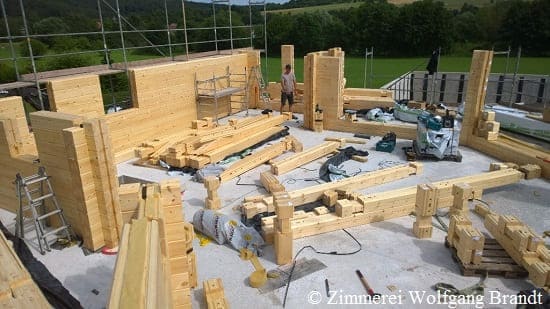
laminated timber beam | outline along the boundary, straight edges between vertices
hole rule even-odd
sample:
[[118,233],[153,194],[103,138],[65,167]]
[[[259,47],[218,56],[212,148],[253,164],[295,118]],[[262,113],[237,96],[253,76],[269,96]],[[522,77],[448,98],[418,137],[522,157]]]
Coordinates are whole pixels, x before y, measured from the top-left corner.
[[342,132],[348,132],[379,136],[383,136],[390,131],[395,133],[398,138],[412,140],[416,139],[417,131],[417,126],[412,124],[394,124],[375,122],[355,122],[339,119],[327,119],[324,123],[324,129]]
[[310,162],[325,156],[334,152],[341,146],[341,143],[332,141],[328,141],[306,150],[302,152],[294,154],[294,155],[272,163],[271,172],[276,175],[281,175],[299,167]]
[[[408,215],[415,210],[417,187],[411,187],[364,195],[357,195],[355,203],[359,206],[354,209],[354,213],[345,217],[340,217],[334,213],[328,213],[320,215],[309,215],[292,221],[292,230],[294,239],[310,236],[342,229],[391,219]],[[514,169],[504,169],[496,171],[469,176],[456,178],[433,183],[431,184],[436,188],[435,201],[438,208],[450,207],[453,203],[452,189],[454,184],[467,184],[472,187],[475,196],[480,196],[483,190],[515,183],[524,178],[524,174]],[[277,217],[273,216],[262,219],[264,238],[269,242],[273,237],[273,220]]]
[[[408,177],[411,175],[420,173],[422,167],[420,163],[410,163],[412,164],[393,167],[364,174],[333,182],[313,186],[289,192],[288,193],[292,202],[294,207],[317,201],[323,198],[323,194],[327,191],[333,190],[351,190],[362,189],[380,184],[389,182]],[[269,196],[258,196],[246,198],[241,209],[246,218],[251,218],[257,214],[265,212],[274,212],[273,197]]]
[[34,308],[41,309],[52,308],[39,288],[35,283],[27,270],[12,247],[12,243],[7,240],[2,232],[0,232],[0,296],[0,308]]
[[228,169],[221,173],[219,177],[221,182],[225,182],[234,178],[276,157],[293,148],[292,144],[294,140],[290,138],[286,138],[279,142],[272,145],[266,147],[238,161],[231,165]]

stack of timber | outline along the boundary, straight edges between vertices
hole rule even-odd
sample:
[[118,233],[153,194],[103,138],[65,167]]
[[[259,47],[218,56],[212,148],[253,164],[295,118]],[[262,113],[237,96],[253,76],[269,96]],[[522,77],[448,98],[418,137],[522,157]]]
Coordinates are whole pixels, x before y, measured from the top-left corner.
[[500,215],[493,213],[487,213],[484,220],[484,224],[486,228],[511,257],[516,262],[527,269],[529,274],[529,278],[535,286],[544,288],[548,291],[550,287],[550,251],[544,244],[542,237],[533,232],[533,230],[515,217],[510,215]]
[[305,151],[301,152],[289,157],[276,161],[271,164],[271,172],[275,175],[281,175],[297,168],[310,162],[330,154],[337,151],[337,150],[342,144],[337,142],[332,141],[328,141],[323,143],[309,149]]
[[150,184],[142,187],[146,199],[141,200],[138,213],[138,218],[124,225],[108,307],[113,308],[127,307],[136,308],[191,308],[190,289],[197,286],[196,275],[196,261],[192,251],[193,229],[192,225],[183,221],[181,209],[180,184],[178,180],[168,180],[159,184]]
[[[360,133],[370,135],[383,136],[390,131],[395,133],[399,139],[416,139],[417,129],[415,124],[394,124],[377,122],[355,121],[349,121],[342,119],[344,109],[358,109],[376,105],[388,105],[393,106],[394,102],[389,93],[384,90],[362,89],[344,89],[345,80],[344,75],[344,52],[339,48],[332,48],[327,51],[313,52],[304,57],[304,128],[314,130],[315,120],[315,113],[317,109],[323,110],[323,129],[346,132]],[[347,96],[348,105],[344,104]]]
[[228,125],[223,125],[213,128],[198,129],[185,132],[185,133],[160,140],[156,143],[147,143],[147,147],[139,147],[136,154],[142,158],[149,159],[154,165],[160,159],[172,166],[179,167],[188,166],[194,168],[199,169],[210,163],[215,163],[234,153],[244,150],[265,140],[284,130],[280,125],[291,117],[287,112],[282,115],[275,116],[269,115],[265,115],[230,121]]
[[34,281],[29,273],[18,257],[13,248],[11,243],[7,240],[2,232],[0,232],[0,265],[2,265],[0,268],[0,307],[5,308],[52,308]]
[[466,265],[470,264],[479,265],[482,263],[482,256],[485,243],[485,238],[481,232],[473,227],[471,221],[466,217],[459,214],[451,215],[448,232],[446,243],[450,247],[455,249],[454,253],[458,258],[462,264],[462,269],[468,269]]
[[352,88],[351,88],[346,88],[343,92],[343,106],[344,110],[350,109],[353,110],[357,110],[379,108],[383,107],[388,108],[393,108],[395,103],[393,99],[393,92],[389,90],[381,89]]
[[142,189],[140,183],[131,183],[127,184],[121,184],[119,187],[119,196],[120,206],[122,221],[124,224],[131,223],[133,219],[137,219],[139,216],[140,205],[143,201],[142,196]]
[[267,191],[271,193],[285,191],[284,187],[275,176],[270,171],[267,171],[260,173],[260,180],[264,188]]
[[431,238],[433,229],[432,222],[432,217],[435,213],[437,208],[436,199],[437,187],[430,184],[421,184],[417,186],[415,206],[416,220],[413,225],[413,232],[416,237],[421,239],[424,238]]
[[290,197],[287,192],[283,191],[274,193],[273,196],[276,213],[276,217],[274,220],[274,245],[276,258],[276,262],[278,265],[282,265],[290,263],[293,257],[293,240],[291,222],[294,212],[294,207],[292,204]]
[[500,127],[500,123],[495,121],[495,112],[491,111],[483,111],[481,119],[478,120],[477,131],[477,135],[491,141],[497,140]]
[[[285,152],[291,150],[295,152],[301,151],[303,147],[301,143],[296,138],[289,136],[280,141],[255,152],[251,155],[244,158],[232,164],[228,169],[221,173],[219,177],[222,182],[225,182],[250,170],[279,156]],[[286,161],[291,159],[285,159]]]
[[0,208],[16,213],[18,202],[16,195],[15,186],[12,184],[17,173],[24,175],[30,175],[36,173],[38,166],[32,163],[37,159],[37,150],[34,138],[34,134],[29,132],[26,119],[23,104],[21,97],[8,97],[4,98],[0,98],[0,182],[6,185],[0,186]]
[[467,184],[462,183],[453,185],[452,191],[453,197],[453,203],[450,209],[450,215],[461,215],[468,218],[469,212],[469,200],[474,198],[474,191],[472,187]]
[[[292,222],[293,238],[299,238],[324,233],[336,230],[390,219],[405,216],[415,211],[417,187],[405,188],[365,195],[357,194],[353,197],[353,213],[345,217],[338,216],[336,213],[319,211],[315,212],[308,212],[303,215],[294,215]],[[514,169],[507,169],[463,177],[432,183],[436,188],[435,204],[437,208],[450,207],[453,203],[452,188],[454,184],[466,183],[472,187],[474,192],[474,198],[479,198],[484,190],[518,182],[522,179],[524,174]],[[266,241],[271,241],[273,232],[273,222],[274,216],[262,218],[262,230]],[[261,199],[251,205],[244,204],[244,209],[257,204]],[[261,207],[251,208],[257,211]],[[289,192],[292,198],[294,193]],[[295,205],[300,205],[298,201]],[[267,202],[267,198],[263,202]]]
[[230,307],[228,302],[225,296],[223,284],[222,280],[219,277],[214,279],[209,279],[203,282],[203,290],[207,306],[207,309],[229,309]]
[[207,209],[211,209],[216,210],[221,208],[221,201],[220,199],[217,191],[220,186],[220,182],[221,183],[219,178],[215,176],[207,176],[204,180],[204,184],[207,191],[207,197],[205,200],[205,206]]
[[[335,190],[351,190],[362,189],[376,185],[393,181],[407,177],[411,175],[420,173],[422,166],[420,163],[411,163],[408,165],[398,166],[367,173],[328,183],[313,186],[288,192],[294,207],[314,202],[322,199],[326,191]],[[245,199],[240,210],[246,218],[251,218],[258,214],[266,212],[271,213],[275,211],[272,196],[253,196]]]

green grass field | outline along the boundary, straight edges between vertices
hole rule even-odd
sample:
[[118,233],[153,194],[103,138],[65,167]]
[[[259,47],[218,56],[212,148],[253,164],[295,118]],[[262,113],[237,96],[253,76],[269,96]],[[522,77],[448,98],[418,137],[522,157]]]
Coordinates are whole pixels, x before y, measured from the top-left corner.
[[339,3],[324,5],[306,7],[286,9],[274,10],[267,11],[267,13],[284,14],[291,14],[310,13],[318,11],[325,11],[338,10],[347,9],[351,7],[359,7],[363,2],[350,2],[348,3]]
[[[347,9],[351,7],[356,7],[360,6],[363,2],[350,2],[346,3],[339,3],[323,5],[305,7],[286,9],[271,10],[266,13],[287,14],[298,14],[307,12],[309,13],[317,11],[327,11],[336,10]],[[485,6],[490,4],[492,0],[438,0],[443,2],[448,9],[460,9],[466,3],[477,6]],[[389,0],[388,2],[399,6],[417,1],[418,0]]]
[[[375,58],[373,64],[373,73],[372,84],[367,78],[367,86],[377,88],[383,85],[405,73],[415,68],[420,71],[425,70],[427,58]],[[345,74],[348,87],[363,87],[364,75],[364,67],[365,63],[364,58],[356,57],[346,57],[345,64]],[[547,75],[550,71],[550,57],[545,58],[521,57],[518,73],[527,74],[540,74]],[[468,72],[470,67],[471,57],[457,57],[441,56],[440,71],[455,72]],[[268,79],[271,81],[278,81],[281,73],[280,57],[271,57],[267,59],[268,67]],[[491,72],[498,73],[505,72],[506,60],[504,56],[495,56]],[[298,81],[303,80],[303,58],[295,58],[295,71]],[[149,59],[154,58],[158,56],[136,54],[130,53],[127,56],[130,61]],[[10,52],[7,44],[0,44],[0,58],[10,58]],[[116,51],[112,53],[112,59],[116,62],[123,62],[122,52]],[[90,55],[93,59],[94,64],[101,64],[101,56],[98,52]],[[513,73],[515,66],[515,58],[511,58],[508,65],[508,73]],[[11,65],[13,62],[9,61],[1,61],[0,65]],[[262,62],[265,71],[265,58],[262,58]],[[45,60],[38,60],[39,63]]]
[[[415,68],[419,71],[425,71],[426,65],[428,58],[375,58],[373,62],[373,73],[374,77],[372,81],[371,87],[378,88],[405,73]],[[347,87],[363,87],[364,75],[364,67],[365,63],[364,58],[350,57],[346,57],[345,62],[345,76],[347,80]],[[525,74],[540,74],[547,75],[550,70],[550,58],[521,57],[520,64],[518,73]],[[471,57],[450,57],[442,56],[440,62],[440,71],[447,72],[469,72],[470,69]],[[268,73],[270,81],[279,81],[281,72],[281,62],[280,58],[268,58]],[[506,65],[506,58],[502,56],[496,56],[493,61],[492,70],[493,73],[504,73]],[[303,81],[303,58],[297,58],[295,61],[295,72],[296,76],[299,81]],[[515,66],[515,58],[511,58],[509,62],[508,74],[513,73]],[[264,65],[265,65],[265,58],[261,58]],[[367,87],[369,87],[369,80],[367,80]]]

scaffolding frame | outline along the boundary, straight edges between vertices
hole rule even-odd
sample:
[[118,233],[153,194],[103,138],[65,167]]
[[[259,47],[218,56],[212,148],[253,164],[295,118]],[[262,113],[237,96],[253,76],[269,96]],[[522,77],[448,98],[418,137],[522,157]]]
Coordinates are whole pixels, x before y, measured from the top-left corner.
[[[35,64],[37,59],[59,57],[75,55],[103,53],[107,70],[102,70],[101,75],[109,75],[113,105],[116,110],[116,100],[113,89],[112,74],[120,73],[122,70],[115,69],[110,58],[110,53],[114,51],[121,51],[123,59],[122,64],[124,73],[128,74],[129,65],[128,52],[132,50],[143,49],[155,49],[161,57],[168,57],[167,61],[190,61],[189,45],[214,44],[216,55],[223,52],[217,48],[220,42],[230,42],[230,50],[224,51],[233,54],[235,47],[235,42],[242,41],[249,41],[251,45],[247,48],[254,48],[254,39],[256,35],[255,27],[261,26],[263,31],[265,57],[266,61],[265,74],[267,74],[267,56],[266,5],[265,0],[248,0],[249,14],[249,25],[233,26],[231,12],[231,0],[210,0],[212,5],[214,22],[213,27],[200,27],[188,28],[186,15],[185,0],[181,0],[181,13],[183,21],[183,27],[172,28],[170,24],[167,1],[163,0],[161,4],[164,11],[165,29],[139,29],[121,14],[119,0],[114,0],[114,6],[106,0],[97,0],[96,6],[100,27],[99,31],[72,32],[51,34],[32,34],[29,30],[24,0],[18,0],[20,8],[20,17],[23,21],[23,35],[15,35],[11,32],[5,7],[5,0],[0,0],[0,8],[7,36],[0,36],[0,42],[7,41],[9,45],[11,58],[0,58],[0,63],[8,61],[13,63],[16,75],[17,83],[0,85],[0,89],[14,89],[28,87],[36,87],[41,110],[45,109],[44,101],[42,95],[40,72]],[[32,50],[31,39],[62,37],[64,36],[101,36],[103,48],[94,50],[82,50],[69,52],[51,53],[44,55],[34,55]],[[214,40],[190,41],[187,34],[191,31],[211,31],[214,30]],[[219,26],[216,21],[216,7],[222,7],[227,5],[229,16],[229,26]],[[118,30],[106,30],[104,26],[104,7],[114,14],[118,24]],[[263,5],[263,25],[252,25],[252,6]],[[145,36],[145,33],[166,32],[166,44],[155,44]],[[125,35],[137,33],[147,45],[127,46]],[[19,63],[30,60],[32,68],[32,78],[24,77],[19,70]],[[16,53],[15,46],[17,40],[23,40],[27,42],[27,49],[30,56],[20,56]],[[120,39],[120,47],[109,47],[106,35],[118,35]],[[250,30],[250,35],[245,37],[234,37],[233,31],[240,28]],[[172,40],[172,33],[183,32],[184,36],[184,42],[179,43]],[[184,47],[184,59],[177,58],[174,49],[179,46]],[[229,38],[220,38],[217,32],[221,29],[229,29]],[[167,56],[160,48],[169,48]]]

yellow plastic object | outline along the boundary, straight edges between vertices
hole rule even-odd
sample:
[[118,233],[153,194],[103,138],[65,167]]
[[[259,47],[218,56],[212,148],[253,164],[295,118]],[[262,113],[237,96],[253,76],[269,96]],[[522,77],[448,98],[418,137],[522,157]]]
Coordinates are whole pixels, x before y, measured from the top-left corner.
[[244,248],[240,250],[240,258],[244,260],[250,260],[255,270],[249,277],[249,283],[251,287],[258,288],[262,286],[266,283],[267,279],[267,272],[263,266],[260,263],[256,255],[248,249]]

